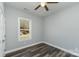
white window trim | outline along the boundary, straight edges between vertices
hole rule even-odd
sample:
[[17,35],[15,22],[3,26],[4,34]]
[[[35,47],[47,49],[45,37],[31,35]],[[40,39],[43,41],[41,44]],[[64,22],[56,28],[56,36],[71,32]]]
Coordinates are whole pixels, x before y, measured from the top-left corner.
[[[23,17],[18,17],[18,40],[21,41],[25,41],[33,39],[32,38],[32,21],[30,19]],[[29,21],[29,29],[30,37],[27,39],[21,40],[20,37],[20,19],[25,19]]]

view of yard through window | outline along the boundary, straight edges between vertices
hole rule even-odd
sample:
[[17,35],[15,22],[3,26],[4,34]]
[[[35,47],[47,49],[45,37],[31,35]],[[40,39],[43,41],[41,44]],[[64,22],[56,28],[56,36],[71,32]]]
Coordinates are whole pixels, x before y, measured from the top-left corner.
[[24,18],[20,18],[19,21],[19,25],[20,23],[19,28],[20,30],[19,31],[20,33],[19,34],[20,40],[26,40],[30,39],[31,34],[30,29],[30,21],[28,19]]

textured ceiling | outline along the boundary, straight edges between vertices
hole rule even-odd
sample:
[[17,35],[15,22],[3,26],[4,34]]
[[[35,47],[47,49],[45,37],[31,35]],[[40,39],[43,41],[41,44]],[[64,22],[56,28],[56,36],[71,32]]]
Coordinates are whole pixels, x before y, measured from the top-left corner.
[[[47,16],[52,13],[60,9],[62,9],[66,7],[71,6],[75,4],[77,4],[77,2],[60,2],[56,4],[49,4],[47,5],[49,9],[49,11],[47,11],[43,8],[41,6],[38,10],[34,10],[35,7],[41,3],[38,2],[7,2],[4,4],[12,6],[19,9],[30,12],[38,16]],[[24,10],[24,8],[25,8],[25,9]]]

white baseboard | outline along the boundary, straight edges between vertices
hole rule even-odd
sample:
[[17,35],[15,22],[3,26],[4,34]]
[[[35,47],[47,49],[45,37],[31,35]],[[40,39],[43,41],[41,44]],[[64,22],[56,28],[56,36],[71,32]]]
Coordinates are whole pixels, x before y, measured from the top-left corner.
[[18,48],[8,51],[5,52],[5,54],[7,54],[18,50],[26,48],[37,44],[43,43],[47,44],[51,46],[59,49],[72,54],[78,56],[79,56],[79,54],[66,49],[60,47],[49,43],[44,41],[42,41],[40,42],[34,43],[29,45]]
[[51,46],[59,49],[69,53],[75,55],[75,56],[79,56],[79,54],[66,49],[60,47],[49,43],[44,41],[42,42]]
[[11,51],[6,51],[5,54],[6,54],[19,50],[29,47],[35,45],[42,43],[44,42],[41,42],[43,41],[39,42],[28,45],[18,48],[10,50]]

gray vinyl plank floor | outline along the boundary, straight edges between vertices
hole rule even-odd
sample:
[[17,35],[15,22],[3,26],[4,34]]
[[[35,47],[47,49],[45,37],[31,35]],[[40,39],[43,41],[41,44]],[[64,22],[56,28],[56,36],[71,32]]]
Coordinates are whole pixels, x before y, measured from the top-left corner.
[[6,54],[5,58],[6,57],[78,57],[76,56],[71,54],[63,51],[54,47],[52,47],[46,44],[42,43],[35,45],[21,50],[10,53]]

